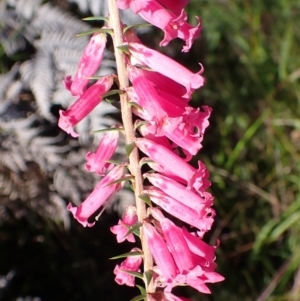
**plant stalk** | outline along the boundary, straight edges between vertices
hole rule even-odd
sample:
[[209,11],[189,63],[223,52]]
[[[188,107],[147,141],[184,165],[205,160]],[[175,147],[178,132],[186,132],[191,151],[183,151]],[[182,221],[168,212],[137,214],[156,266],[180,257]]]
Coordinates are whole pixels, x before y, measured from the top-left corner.
[[[116,5],[116,0],[108,0],[109,14],[109,25],[113,30],[113,40],[115,56],[116,59],[117,73],[119,80],[119,89],[124,90],[130,85],[125,62],[125,53],[116,47],[123,45],[123,40],[122,23],[121,25],[119,10]],[[139,156],[137,147],[134,148],[129,157],[130,171],[134,178],[134,190],[138,219],[139,221],[143,221],[147,217],[146,204],[138,197],[141,195],[143,188],[143,180],[139,163]],[[125,135],[126,143],[131,145],[135,140],[135,132],[132,117],[131,106],[128,104],[129,100],[126,92],[122,94],[120,94],[121,112]],[[144,254],[144,272],[152,269],[153,265],[153,260],[147,242],[143,234],[142,227],[140,231],[142,250]],[[147,293],[156,292],[152,280],[148,285],[146,279],[144,279]]]

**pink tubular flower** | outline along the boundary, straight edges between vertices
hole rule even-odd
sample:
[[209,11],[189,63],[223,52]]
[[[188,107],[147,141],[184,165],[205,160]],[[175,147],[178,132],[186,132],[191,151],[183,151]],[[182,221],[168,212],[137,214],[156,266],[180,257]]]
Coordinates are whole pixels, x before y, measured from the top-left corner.
[[181,178],[182,182],[187,182],[187,188],[190,189],[193,187],[198,191],[199,190],[203,191],[209,187],[210,183],[207,179],[208,173],[204,164],[199,161],[199,166],[198,170],[197,170],[187,163],[185,161],[170,150],[150,140],[143,138],[137,138],[135,143],[139,149],[147,155],[151,159],[161,167],[160,171],[165,170],[168,175],[172,174],[176,175]]
[[[185,94],[186,90],[182,85],[158,72],[152,71],[147,70],[140,68],[140,72],[142,73],[144,78],[148,79],[154,86],[160,95],[162,91],[169,94],[173,95],[175,97],[181,96]],[[186,98],[182,98],[182,100],[186,105],[190,99],[190,96],[189,98],[185,97]]]
[[176,264],[180,272],[177,275],[172,284],[167,284],[166,291],[170,290],[170,287],[182,284],[187,284],[195,288],[200,292],[209,294],[210,292],[209,288],[204,283],[213,283],[218,282],[224,280],[224,277],[215,272],[214,271],[215,265],[210,265],[210,262],[203,261],[199,260],[195,260],[195,255],[193,255],[185,239],[182,229],[178,227],[172,222],[169,219],[165,218],[160,220],[161,227],[164,237],[169,248],[171,252]]
[[177,269],[173,258],[163,238],[151,224],[144,222],[143,225],[143,230],[146,238],[148,242],[149,248],[158,267],[166,282],[171,282],[176,277],[177,273]]
[[87,161],[85,165],[86,169],[90,172],[95,172],[99,175],[104,175],[106,170],[112,166],[112,164],[107,162],[112,156],[114,154],[118,144],[119,133],[118,129],[114,131],[110,131],[105,134],[101,140],[97,150],[96,153],[89,152],[87,153],[85,158]]
[[214,214],[214,210],[211,208],[203,206],[203,210],[202,210],[201,214],[187,205],[184,204],[167,195],[160,189],[153,187],[143,190],[143,194],[147,194],[150,198],[152,202],[153,202],[159,206],[165,211],[173,216],[186,223],[193,227],[195,227],[200,230],[203,234],[209,230],[210,230],[214,220],[213,218]]
[[73,129],[73,127],[89,114],[97,105],[101,102],[103,94],[104,94],[109,90],[113,83],[113,76],[105,76],[100,79],[93,85],[86,90],[66,111],[61,110],[59,111],[60,117],[58,123],[59,127],[75,138],[79,136]]
[[175,262],[181,274],[182,273],[187,272],[193,268],[194,268],[193,258],[183,235],[180,228],[176,226],[173,222],[166,218],[160,220],[161,227],[167,244],[171,252]]
[[136,1],[132,0],[117,0],[117,5],[119,9],[126,9],[130,8],[136,15],[140,10],[144,9],[147,4],[147,2],[150,0],[139,1],[141,0]]
[[177,1],[171,0],[157,0],[160,4],[167,8],[171,11],[177,15],[180,14],[180,13],[184,7],[188,4],[189,0],[175,0]]
[[149,180],[151,184],[160,189],[166,194],[170,196],[185,205],[193,209],[200,215],[201,212],[206,205],[206,199],[201,197],[191,190],[189,190],[183,185],[174,180],[157,173],[149,173],[144,176]]
[[[141,264],[142,262],[142,256],[138,256],[137,255],[133,256],[129,256],[122,262],[120,266],[118,265],[117,264],[114,270],[114,274],[116,275],[115,280],[119,285],[123,285],[124,284],[128,286],[134,287],[135,285],[135,277],[123,271],[125,271],[138,272]],[[133,248],[130,252],[135,252],[140,251],[141,253],[141,250],[137,248]]]
[[139,111],[137,112],[139,116],[150,122],[152,126],[152,133],[156,136],[165,136],[175,143],[178,146],[183,148],[188,155],[195,155],[202,146],[201,144],[204,132],[209,123],[208,118],[210,115],[211,110],[208,106],[203,106],[204,112],[193,108],[184,103],[181,98],[172,96],[162,92],[163,96],[156,91],[154,87],[148,79],[144,77],[144,73],[139,68],[128,66],[130,80],[133,84],[133,88],[128,89],[127,92],[131,99],[143,108],[143,112]]
[[87,226],[89,227],[93,226],[96,222],[90,223],[88,222],[88,218],[98,210],[101,206],[105,206],[106,201],[110,200],[112,196],[122,188],[122,184],[118,183],[113,184],[109,184],[119,179],[123,176],[124,172],[124,165],[120,165],[113,168],[98,184],[93,191],[82,204],[77,207],[73,207],[71,203],[66,208],[73,213],[74,218],[85,227]]
[[[169,42],[175,38],[180,38],[186,42],[186,46],[183,47],[183,51],[186,52],[190,49],[195,38],[199,37],[201,31],[200,22],[194,27],[193,27],[187,23],[187,16],[184,10],[182,9],[179,15],[174,14],[173,12],[168,10],[157,1],[155,0],[141,0],[121,1],[119,0],[119,8],[126,8],[129,6],[135,12],[133,13],[138,13],[141,17],[153,25],[163,30],[164,32],[164,38],[160,45],[161,46],[166,46]],[[171,7],[178,12],[179,9],[182,4],[178,4],[177,9],[173,4]],[[170,0],[168,4],[170,6]]]
[[126,236],[130,226],[133,226],[138,220],[138,218],[136,212],[136,207],[132,205],[129,205],[124,212],[122,220],[119,220],[118,225],[114,226],[110,228],[111,232],[117,235],[117,242],[120,243],[126,240],[126,239],[130,242],[135,242],[135,239],[133,234],[132,233]]
[[102,33],[96,33],[91,37],[90,41],[84,51],[79,62],[78,68],[73,81],[70,86],[70,90],[73,96],[81,95],[86,88],[89,81],[89,77],[93,76],[98,69],[102,61],[106,44],[106,34]]
[[198,237],[194,235],[189,232],[184,228],[182,228],[182,232],[188,245],[190,250],[195,254],[200,257],[204,258],[206,262],[210,263],[215,260],[215,254],[214,254],[216,247],[212,246],[210,246],[204,242]]
[[186,94],[181,97],[189,98],[191,94],[194,90],[199,88],[204,85],[204,79],[201,75],[202,69],[197,73],[193,73],[175,61],[168,57],[162,54],[139,43],[129,43],[129,52],[136,58],[155,71],[156,71],[182,85],[186,88]]

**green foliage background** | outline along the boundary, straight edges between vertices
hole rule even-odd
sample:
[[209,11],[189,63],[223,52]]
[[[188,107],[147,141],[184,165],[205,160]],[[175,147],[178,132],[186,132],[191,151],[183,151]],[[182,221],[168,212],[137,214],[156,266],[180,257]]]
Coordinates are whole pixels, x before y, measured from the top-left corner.
[[[202,62],[205,67],[206,86],[198,91],[194,99],[194,105],[205,104],[213,107],[211,125],[205,136],[203,148],[198,157],[206,163],[211,173],[212,186],[211,190],[215,196],[215,207],[218,214],[214,228],[208,239],[212,244],[219,238],[220,246],[217,253],[218,271],[227,278],[224,282],[210,286],[213,293],[209,296],[200,295],[189,289],[180,292],[195,301],[236,301],[300,301],[300,197],[299,190],[300,162],[299,158],[300,140],[300,54],[300,2],[295,0],[264,1],[202,0],[192,0],[188,8],[190,16],[200,15],[204,29],[202,37],[194,46],[190,54],[178,54],[178,59],[192,69],[197,67],[195,62]],[[107,215],[92,229],[83,229],[75,222],[67,234],[61,226],[44,220],[34,213],[29,218],[12,224],[0,225],[0,274],[6,274],[12,267],[18,274],[0,300],[16,300],[17,296],[40,296],[42,300],[79,300],[94,301],[115,300],[121,301],[130,300],[135,292],[114,284],[112,271],[115,265],[106,258],[128,251],[129,246],[118,246],[108,228],[116,222],[117,216]],[[0,65],[2,72],[6,71],[5,54],[0,48]]]

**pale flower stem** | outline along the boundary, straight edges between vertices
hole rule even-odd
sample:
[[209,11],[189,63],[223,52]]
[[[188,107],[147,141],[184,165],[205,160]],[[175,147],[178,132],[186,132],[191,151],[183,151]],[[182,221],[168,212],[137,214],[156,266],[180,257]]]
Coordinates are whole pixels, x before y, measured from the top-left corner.
[[[123,45],[123,37],[122,26],[120,20],[119,11],[116,5],[116,0],[108,0],[110,26],[113,30],[113,39],[117,70],[118,77],[121,91],[129,86],[129,81],[126,68],[124,52],[120,51],[117,47]],[[139,160],[138,149],[135,147],[129,156],[130,170],[135,179],[134,184],[134,191],[135,195],[138,219],[140,222],[147,217],[145,202],[139,198],[143,189],[143,181],[141,173],[141,169],[139,166]],[[132,120],[132,115],[131,108],[128,104],[128,98],[127,93],[120,94],[121,111],[126,140],[126,143],[129,144],[135,141],[135,132]],[[141,227],[141,242],[144,255],[144,271],[152,270],[153,260],[146,240]],[[151,281],[147,288],[147,282],[145,281],[147,294],[156,291]]]

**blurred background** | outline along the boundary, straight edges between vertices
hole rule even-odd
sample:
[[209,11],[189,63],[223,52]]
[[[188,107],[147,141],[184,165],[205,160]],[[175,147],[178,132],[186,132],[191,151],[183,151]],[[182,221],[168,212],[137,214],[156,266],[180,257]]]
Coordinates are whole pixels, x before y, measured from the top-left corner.
[[[198,61],[205,66],[206,86],[195,93],[192,104],[196,106],[204,104],[212,107],[211,124],[205,135],[204,146],[198,155],[210,171],[217,215],[213,230],[206,237],[206,241],[214,245],[219,238],[220,244],[217,253],[218,272],[227,278],[224,282],[210,285],[212,296],[202,295],[192,289],[180,288],[177,293],[194,301],[300,301],[300,295],[300,105],[300,4],[299,0],[281,0],[275,1],[191,0],[188,9],[190,23],[196,23],[196,14],[202,18],[204,31],[189,53],[181,53],[182,42],[174,41],[163,51],[192,70],[199,71]],[[89,36],[75,37],[77,33],[86,31],[102,24],[82,22],[81,18],[93,15],[107,15],[105,1],[93,0],[0,0],[0,266],[0,301],[128,301],[140,292],[136,289],[129,289],[114,283],[113,269],[116,263],[108,258],[128,251],[133,247],[127,243],[118,245],[109,228],[116,224],[123,208],[133,200],[130,192],[125,190],[92,228],[85,229],[70,217],[65,208],[68,201],[78,204],[87,196],[99,179],[85,172],[83,167],[85,152],[95,149],[100,136],[90,135],[91,131],[113,125],[119,117],[117,110],[103,103],[76,129],[81,135],[79,140],[70,138],[57,127],[58,109],[66,108],[73,100],[60,83],[64,77],[75,72],[80,55],[88,40]],[[140,32],[140,38],[149,46],[156,47],[162,36],[158,30]],[[98,75],[114,72],[113,54],[108,49]],[[122,17],[127,24],[141,22],[127,11]],[[117,155],[122,158],[124,150],[120,148]]]

